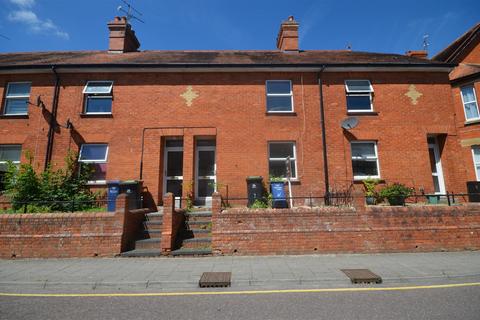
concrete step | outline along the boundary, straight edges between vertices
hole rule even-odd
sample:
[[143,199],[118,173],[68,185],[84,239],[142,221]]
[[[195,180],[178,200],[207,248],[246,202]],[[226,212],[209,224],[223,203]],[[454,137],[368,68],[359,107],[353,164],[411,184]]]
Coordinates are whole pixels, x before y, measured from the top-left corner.
[[210,248],[211,246],[211,237],[203,237],[199,238],[194,238],[184,239],[182,242],[181,248],[190,249],[194,249],[192,248],[199,249]]
[[172,251],[171,254],[173,256],[199,256],[210,255],[213,253],[212,252],[211,248],[200,248],[202,249],[197,248],[193,249],[192,249],[183,248]]
[[144,239],[136,241],[135,244],[135,249],[160,249],[161,247],[161,238],[147,238],[149,239]]
[[186,225],[188,226],[188,229],[211,229],[211,221],[192,221],[188,220],[190,221],[186,221]]
[[204,210],[202,211],[193,211],[187,212],[184,214],[188,217],[211,217],[213,212]]
[[161,256],[161,250],[159,249],[136,249],[134,250],[121,253],[120,257],[154,257]]
[[145,238],[161,238],[162,232],[161,230],[144,230],[144,234]]
[[161,230],[163,225],[163,223],[162,221],[158,221],[152,220],[154,221],[145,221],[144,224],[144,229],[147,230]]
[[150,221],[153,220],[157,221],[158,220],[162,220],[163,218],[163,213],[159,212],[153,212],[145,215],[146,219],[146,220]]

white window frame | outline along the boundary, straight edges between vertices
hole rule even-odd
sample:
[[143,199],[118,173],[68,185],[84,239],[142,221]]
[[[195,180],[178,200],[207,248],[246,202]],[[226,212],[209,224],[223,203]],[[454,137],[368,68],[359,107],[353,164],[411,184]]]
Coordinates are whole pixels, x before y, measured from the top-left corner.
[[[380,170],[377,141],[371,140],[361,140],[357,141],[352,141],[350,142],[351,146],[350,151],[352,150],[352,145],[355,144],[363,144],[370,143],[374,144],[375,157],[354,157],[352,153],[351,155],[352,171],[353,178],[355,181],[362,180],[370,178],[380,179],[381,175]],[[362,160],[365,159],[376,159],[377,171],[378,174],[373,176],[355,176],[354,172],[353,171],[353,160]]]
[[[11,147],[15,146],[20,147],[20,159],[17,161],[12,161],[12,163],[19,165],[21,161],[21,155],[22,145],[20,144],[0,144],[0,148],[3,147]],[[0,164],[5,164],[9,161],[5,160],[1,160],[0,158]]]
[[[81,145],[81,146],[79,154],[78,162],[85,163],[96,163],[100,164],[107,163],[108,156],[109,150],[109,145],[106,143],[85,143]],[[83,149],[85,145],[92,146],[106,146],[105,158],[101,159],[87,160],[82,160],[81,157],[83,150]],[[90,180],[86,182],[89,184],[105,184],[107,180]]]
[[[109,80],[97,80],[93,81],[87,81],[87,82],[83,90],[84,98],[84,109],[83,113],[89,115],[108,115],[112,114],[112,110],[110,110],[110,112],[88,112],[88,100],[91,99],[111,99],[112,101],[112,108],[113,110],[113,81]],[[88,87],[91,83],[110,83],[110,86],[108,91],[102,92],[90,93],[86,92]]]
[[[5,102],[3,107],[2,114],[8,116],[19,116],[28,115],[28,103],[27,106],[27,112],[25,113],[20,113],[14,114],[10,113],[6,113],[6,109],[8,101],[8,100],[21,99],[27,98],[30,99],[31,91],[31,81],[22,81],[20,82],[11,82],[7,83],[7,85],[5,95]],[[11,97],[8,96],[10,85],[15,84],[28,84],[26,83],[30,84],[30,91],[28,95],[19,96]]]
[[[298,168],[297,159],[296,146],[296,142],[294,141],[268,141],[268,167],[270,167],[270,161],[281,161],[285,162],[287,160],[286,156],[285,158],[271,158],[270,155],[270,148],[271,144],[293,144],[293,158],[290,158],[290,160],[294,160],[295,176],[294,178],[292,175],[291,180],[293,181],[297,181],[298,179]],[[287,177],[283,178],[284,181],[287,181]],[[269,175],[270,177],[270,173],[269,171]]]
[[[480,174],[477,169],[477,163],[475,161],[475,150],[479,150],[478,151],[480,155],[480,145],[474,145],[471,147],[472,151],[472,155],[474,168],[476,176],[477,181],[480,181]],[[478,165],[480,165],[480,162],[478,162]]]
[[[476,92],[474,84],[470,84],[468,85],[467,85],[460,87],[460,95],[462,100],[463,108],[465,119],[466,123],[467,122],[477,121],[480,120],[480,111],[478,107],[478,102],[476,94]],[[467,118],[467,115],[465,105],[469,103],[472,103],[475,102],[477,111],[477,114],[479,114],[479,116],[475,118]],[[472,87],[473,91],[474,99],[473,101],[468,101],[466,102],[464,101],[462,89],[468,87]]]
[[[265,83],[266,101],[266,105],[267,113],[293,113],[294,111],[293,89],[293,85],[291,80],[285,80],[278,79],[276,80],[266,80]],[[291,100],[291,110],[285,111],[270,111],[268,108],[268,97],[287,97],[289,96]],[[286,82],[288,81],[289,82],[290,88],[290,93],[284,93],[280,94],[276,93],[269,93],[268,90],[268,83],[271,82]]]
[[[346,99],[348,100],[348,96],[368,96],[370,100],[370,108],[368,109],[354,110],[349,110],[348,107],[348,101],[347,104],[346,103],[348,113],[359,113],[372,112],[374,111],[373,106],[373,98],[374,90],[370,80],[366,79],[349,79],[344,81],[346,93]],[[368,81],[370,89],[369,91],[361,90],[350,90],[347,83],[353,81]]]

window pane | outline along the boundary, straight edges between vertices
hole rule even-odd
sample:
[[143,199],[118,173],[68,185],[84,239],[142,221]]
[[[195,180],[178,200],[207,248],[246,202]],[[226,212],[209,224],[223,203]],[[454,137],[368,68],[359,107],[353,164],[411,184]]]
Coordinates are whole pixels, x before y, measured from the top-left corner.
[[370,81],[366,80],[347,80],[346,83],[347,88],[347,92],[366,92],[364,91],[370,92],[371,90]]
[[476,167],[475,165],[477,177],[480,177],[480,165],[477,165]]
[[269,158],[285,158],[289,156],[292,158],[294,157],[294,144],[292,143],[270,143],[269,145],[270,147],[270,151]]
[[347,95],[347,110],[351,111],[360,110],[371,110],[371,97],[366,95]]
[[183,181],[181,180],[167,180],[165,193],[171,193],[176,197],[181,197],[182,195],[182,185]]
[[196,146],[214,146],[216,145],[216,141],[213,139],[203,139],[201,140],[197,140],[196,144],[198,145]]
[[198,179],[198,197],[209,197],[213,194],[214,190],[215,182],[213,179]]
[[110,98],[96,98],[88,97],[87,100],[86,112],[89,113],[111,113],[112,105],[112,99]]
[[272,160],[270,161],[269,162],[269,175],[275,177],[286,177],[286,170],[285,161],[282,160],[278,161]]
[[112,82],[89,82],[86,86],[84,90],[84,93],[89,94],[110,94],[112,86]]
[[99,181],[106,180],[107,163],[95,163],[93,164],[91,164],[93,168],[93,172],[91,177],[91,181]]
[[215,175],[215,151],[199,151],[198,154],[198,175],[201,176],[211,176]]
[[375,144],[373,143],[352,143],[351,146],[352,153],[352,157],[359,157],[363,158],[368,157],[376,157],[375,150]]
[[12,83],[8,85],[8,88],[7,97],[13,97],[28,96],[30,95],[30,91],[31,85],[30,83]]
[[433,179],[434,191],[436,193],[440,192],[440,186],[438,176],[432,176]]
[[3,145],[5,146],[0,146],[0,161],[9,161],[18,162],[20,161],[21,153],[21,146],[17,145]]
[[27,104],[29,100],[28,98],[17,98],[13,99],[7,99],[6,102],[4,114],[8,115],[23,114],[27,114],[28,112],[28,104]]
[[480,148],[476,147],[473,148],[474,154],[474,160],[476,164],[479,163],[480,163]]
[[169,139],[171,140],[166,140],[166,147],[183,147],[183,140],[181,139]]
[[169,151],[167,154],[167,176],[183,176],[183,151]]
[[375,160],[352,160],[353,175],[356,176],[378,176],[378,172],[377,163]]
[[469,86],[467,87],[462,87],[461,89],[464,103],[475,101],[475,98],[473,86]]
[[476,102],[471,102],[473,103],[467,103],[464,105],[465,109],[466,118],[467,120],[470,119],[479,118],[479,114]]
[[268,96],[267,99],[267,111],[292,111],[292,101],[291,96]]
[[289,81],[267,81],[267,93],[270,94],[290,94],[291,92],[291,82]]
[[107,149],[107,145],[105,144],[101,144],[103,145],[82,145],[80,160],[85,161],[105,161],[106,157]]
[[433,148],[429,148],[429,154],[431,169],[432,173],[437,173],[437,168],[436,164],[435,153]]

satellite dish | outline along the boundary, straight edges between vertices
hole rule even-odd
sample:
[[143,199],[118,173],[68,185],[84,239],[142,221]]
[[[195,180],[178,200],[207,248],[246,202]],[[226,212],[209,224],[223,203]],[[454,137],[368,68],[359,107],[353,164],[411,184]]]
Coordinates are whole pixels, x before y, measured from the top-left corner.
[[341,126],[343,129],[348,130],[355,128],[358,124],[359,122],[357,118],[355,117],[349,117],[342,121]]

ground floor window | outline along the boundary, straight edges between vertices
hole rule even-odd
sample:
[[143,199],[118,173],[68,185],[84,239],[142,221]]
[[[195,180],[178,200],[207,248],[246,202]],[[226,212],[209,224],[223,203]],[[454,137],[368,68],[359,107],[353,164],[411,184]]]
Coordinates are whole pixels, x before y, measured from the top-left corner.
[[79,161],[82,165],[80,170],[91,170],[91,174],[90,178],[88,182],[92,184],[99,184],[106,183],[107,160],[108,154],[108,144],[83,144],[81,147],[79,157]]
[[474,166],[476,174],[477,181],[480,181],[480,146],[476,145],[478,146],[472,146],[472,150]]
[[8,160],[17,165],[21,164],[20,163],[21,153],[21,145],[0,145],[0,191],[3,191],[5,187],[4,182],[5,173],[7,170],[7,166]]
[[354,179],[357,180],[365,179],[369,177],[374,178],[380,178],[378,156],[377,150],[377,146],[376,142],[372,141],[352,141],[351,144],[352,164],[353,174]]
[[290,158],[291,170],[291,179],[297,179],[296,156],[296,147],[294,142],[269,142],[269,173],[270,177],[278,177],[287,178],[287,169],[286,162],[288,157]]

